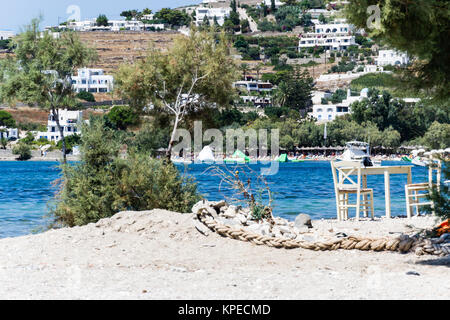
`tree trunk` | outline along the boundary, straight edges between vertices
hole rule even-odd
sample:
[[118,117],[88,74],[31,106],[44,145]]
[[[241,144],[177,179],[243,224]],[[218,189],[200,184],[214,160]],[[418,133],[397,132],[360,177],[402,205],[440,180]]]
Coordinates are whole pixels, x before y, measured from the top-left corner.
[[57,125],[58,131],[59,129],[60,136],[62,143],[62,149],[63,159],[63,163],[66,164],[66,143],[64,138],[64,134],[63,127],[61,127],[59,117],[59,111],[57,112],[53,107],[52,112],[52,113],[55,119]]
[[166,152],[166,157],[169,162],[170,162],[172,149],[175,137],[175,135],[178,125],[179,121],[179,117],[177,113],[175,116],[175,120],[174,125],[169,143],[168,148]]

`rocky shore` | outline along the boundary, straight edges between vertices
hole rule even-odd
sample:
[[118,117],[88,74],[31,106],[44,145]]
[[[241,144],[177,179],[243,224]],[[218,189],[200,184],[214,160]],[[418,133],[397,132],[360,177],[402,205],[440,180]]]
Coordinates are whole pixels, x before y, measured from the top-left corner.
[[[27,161],[60,161],[62,160],[62,156],[61,151],[53,151],[49,152],[44,156],[38,151],[40,150],[32,150],[32,158]],[[12,154],[12,149],[0,149],[0,161],[16,161],[18,155],[16,155]],[[79,160],[79,156],[67,155],[67,160],[70,161],[75,161]]]
[[[450,276],[450,257],[418,256],[413,253],[379,252],[352,250],[318,251],[299,249],[277,249],[222,237],[212,231],[204,234],[197,229],[194,214],[183,214],[160,210],[137,212],[121,212],[112,217],[81,227],[56,229],[39,234],[0,240],[0,299],[262,299],[450,299],[450,284],[444,280]],[[312,220],[308,231],[288,222],[289,233],[299,230],[299,236],[320,238],[326,235],[334,236],[338,233],[384,236],[397,233],[414,233],[434,225],[436,220],[432,217],[427,216],[410,219],[378,219],[374,221],[360,221]],[[238,208],[231,208],[227,214],[237,211],[235,217],[222,219],[242,219]]]

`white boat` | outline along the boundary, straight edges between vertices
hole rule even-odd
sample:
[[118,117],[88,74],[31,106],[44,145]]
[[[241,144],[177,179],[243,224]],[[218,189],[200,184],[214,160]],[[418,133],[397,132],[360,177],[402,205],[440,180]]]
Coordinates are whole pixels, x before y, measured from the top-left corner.
[[369,166],[381,166],[381,160],[372,160],[370,154],[370,146],[368,143],[356,141],[352,141],[347,143],[346,142],[346,147],[344,153],[338,159],[346,161],[353,161],[357,160],[363,162],[364,166],[368,167]]
[[419,155],[423,154],[427,156],[431,155],[430,154],[428,151],[428,153],[423,149],[419,149],[417,150],[413,150],[412,153],[412,158],[411,163],[417,166],[421,166],[423,167],[427,166],[429,162],[426,157],[422,157]]
[[427,166],[429,162],[423,158],[422,158],[419,156],[417,156],[412,159],[411,163],[418,166],[423,166],[423,167]]

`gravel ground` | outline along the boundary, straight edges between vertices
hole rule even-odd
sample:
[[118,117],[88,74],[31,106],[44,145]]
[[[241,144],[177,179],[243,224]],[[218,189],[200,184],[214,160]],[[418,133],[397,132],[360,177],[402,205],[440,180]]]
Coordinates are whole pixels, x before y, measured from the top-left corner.
[[[417,256],[413,253],[349,251],[341,250],[325,252],[318,252],[301,249],[290,250],[270,248],[221,237],[216,234],[202,235],[192,225],[191,215],[175,213],[161,210],[138,212],[122,212],[109,219],[101,220],[97,225],[53,230],[40,234],[0,240],[0,299],[434,299],[450,299],[450,257]],[[373,237],[394,235],[398,232],[413,233],[420,229],[434,225],[434,219],[430,217],[407,219],[338,222],[331,220],[313,221],[317,238],[326,233],[343,232],[350,234],[362,234]]]

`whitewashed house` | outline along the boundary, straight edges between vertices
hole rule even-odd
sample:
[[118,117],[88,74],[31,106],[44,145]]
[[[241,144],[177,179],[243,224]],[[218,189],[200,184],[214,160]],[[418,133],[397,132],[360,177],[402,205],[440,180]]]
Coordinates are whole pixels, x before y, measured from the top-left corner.
[[205,17],[209,20],[210,25],[214,25],[214,16],[216,19],[218,24],[221,26],[225,23],[225,18],[229,16],[231,12],[231,8],[228,7],[224,8],[213,8],[201,7],[197,7],[196,10],[196,26],[198,26],[202,25]]
[[[277,8],[277,9],[281,6],[285,4],[285,3],[278,0],[275,0],[275,8]],[[271,0],[263,0],[262,3],[263,3],[268,7],[270,8],[272,3]]]
[[253,106],[258,107],[262,107],[271,106],[272,104],[272,98],[270,97],[250,96],[240,96],[240,98],[244,104],[248,104],[249,103],[253,104]]
[[326,50],[344,50],[352,45],[356,45],[355,38],[353,34],[354,28],[351,24],[341,22],[325,24],[321,24],[316,21],[312,32],[299,35],[299,40],[298,49],[300,50],[304,48],[316,47],[322,47]]
[[85,91],[93,93],[101,93],[110,92],[113,88],[113,83],[114,79],[112,75],[105,75],[103,69],[96,69],[82,68],[78,70],[78,76],[72,76],[72,82],[73,90],[77,92]]
[[8,30],[0,30],[0,40],[5,40],[13,38],[15,35],[16,34],[12,31]]
[[[59,122],[64,132],[64,137],[69,136],[75,134],[81,134],[81,125],[83,117],[83,111],[70,111],[65,109],[63,110],[58,110]],[[57,142],[61,140],[60,133],[57,126],[56,121],[51,112],[48,117],[47,132],[39,132],[35,135],[35,139],[46,138],[47,140]]]
[[318,99],[327,98],[331,98],[331,93],[325,93],[322,95],[316,92],[313,96],[313,111],[309,113],[309,114],[320,122],[326,122],[335,120],[338,117],[347,114],[351,113],[351,106],[354,102],[359,101],[367,97],[368,89],[363,89],[359,96],[351,96],[351,91],[347,89],[347,98],[340,103],[334,104],[322,104],[322,102],[318,103]]
[[409,63],[409,59],[407,54],[405,53],[394,50],[380,50],[379,53],[377,60],[376,58],[377,64],[378,66],[395,65],[395,66],[406,65]]
[[322,15],[327,18],[331,17],[335,12],[334,10],[320,9],[311,9],[306,11],[307,14],[310,14],[312,19],[317,19]]
[[4,126],[0,126],[0,138],[3,138],[9,140],[18,139],[19,137],[19,133],[17,128],[8,128]]

